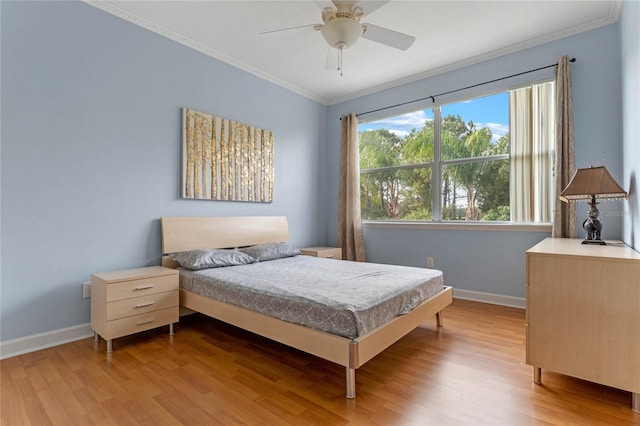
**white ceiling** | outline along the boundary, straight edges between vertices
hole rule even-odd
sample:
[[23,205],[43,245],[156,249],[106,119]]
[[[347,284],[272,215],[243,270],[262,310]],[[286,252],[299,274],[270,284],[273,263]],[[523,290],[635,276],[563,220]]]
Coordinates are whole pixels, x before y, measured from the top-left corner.
[[[324,69],[328,47],[320,33],[309,27],[263,35],[258,33],[272,30],[321,23],[320,2],[298,0],[288,1],[104,1],[85,0],[90,4],[308,97],[328,105],[509,53],[612,23],[619,19],[621,0],[523,0],[517,1],[453,0],[391,1],[363,17],[361,22],[368,22],[417,37],[415,43],[405,52],[363,38],[344,51],[343,76],[334,69]],[[368,2],[360,1],[366,11]]]

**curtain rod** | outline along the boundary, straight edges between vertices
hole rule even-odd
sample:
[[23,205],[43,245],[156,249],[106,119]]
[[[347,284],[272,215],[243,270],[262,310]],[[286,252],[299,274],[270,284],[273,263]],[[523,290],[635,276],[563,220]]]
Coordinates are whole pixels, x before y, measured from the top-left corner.
[[[557,66],[558,62],[553,64],[549,65],[514,74],[507,76],[484,82],[453,90],[434,95],[429,96],[381,108],[376,109],[369,111],[361,113],[357,113],[356,116],[364,115],[397,107],[428,99],[431,99],[434,104],[435,102],[435,97],[437,97],[461,91],[472,88],[491,83],[507,79],[526,74]],[[576,58],[572,58],[568,61],[572,63],[576,62]]]

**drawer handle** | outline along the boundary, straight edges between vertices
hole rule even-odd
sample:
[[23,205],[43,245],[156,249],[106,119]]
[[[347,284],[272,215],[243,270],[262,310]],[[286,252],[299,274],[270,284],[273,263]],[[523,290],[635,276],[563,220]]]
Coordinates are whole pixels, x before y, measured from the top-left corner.
[[139,286],[134,288],[135,291],[139,290],[143,290],[150,289],[155,287],[155,285],[151,284],[149,285]]
[[334,255],[327,255],[326,258],[334,258]]
[[151,319],[135,323],[137,324],[135,325],[142,325],[154,322],[155,320],[156,319],[152,318]]
[[155,302],[151,301],[153,302],[147,302],[135,305],[135,308],[140,308],[150,306],[154,304]]

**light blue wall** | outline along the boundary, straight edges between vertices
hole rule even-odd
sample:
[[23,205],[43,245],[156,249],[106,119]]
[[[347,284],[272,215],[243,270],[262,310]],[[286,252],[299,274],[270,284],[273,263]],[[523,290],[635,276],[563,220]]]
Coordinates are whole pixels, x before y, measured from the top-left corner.
[[[579,58],[573,66],[577,157],[578,166],[604,163],[616,179],[622,179],[622,116],[624,120],[624,179],[637,183],[638,158],[637,42],[638,3],[624,2],[621,29],[614,25],[329,107],[323,106],[80,2],[0,2],[1,75],[0,218],[1,243],[0,284],[0,342],[89,322],[89,301],[81,299],[81,284],[93,272],[157,264],[160,257],[160,217],[164,215],[285,215],[289,218],[293,245],[334,244],[336,237],[339,137],[339,115],[350,111],[361,112],[441,92],[555,62],[564,53]],[[273,204],[192,201],[180,199],[180,108],[185,106],[273,130],[276,137],[276,178]],[[459,288],[513,296],[524,296],[524,250],[545,237],[546,233],[467,231],[366,229],[365,240],[370,261],[422,266],[426,257],[433,257],[449,283]],[[622,235],[622,204],[610,204],[611,215],[603,217],[608,239]],[[625,238],[639,240],[637,194],[624,218]],[[624,86],[624,112],[619,100]],[[624,55],[621,70],[620,38]],[[637,126],[628,128],[631,119]]]
[[625,242],[640,251],[640,197],[638,193],[640,189],[640,1],[624,1],[619,25],[620,31],[622,59],[622,120],[623,132],[622,136],[624,157],[622,186],[629,192],[629,197],[624,209],[623,224],[623,238]]
[[[576,155],[576,167],[604,164],[616,180],[622,179],[620,52],[617,24],[605,27],[507,55],[464,68],[342,103],[329,108],[328,125],[330,140],[328,187],[335,192],[329,198],[329,223],[327,240],[335,242],[337,209],[339,138],[339,116],[349,112],[364,112],[460,88],[555,63],[564,54],[578,58],[572,66]],[[417,266],[424,266],[426,257],[434,257],[436,267],[444,271],[445,281],[456,288],[524,298],[525,270],[524,251],[548,235],[547,233],[438,230],[409,230],[366,228],[364,233],[368,260]],[[621,239],[621,216],[622,204],[608,201],[602,218],[606,239]],[[553,76],[552,68],[546,71],[511,80],[506,84],[513,84]],[[499,83],[457,94],[456,98],[470,97],[495,88],[504,83]],[[580,224],[587,207],[579,204],[577,211]],[[456,99],[452,96],[448,98],[438,98],[439,103]],[[418,109],[421,105],[416,105],[410,109]],[[394,113],[404,112],[397,109]]]
[[423,267],[427,257],[433,257],[436,268],[444,272],[445,282],[457,289],[463,289],[516,297],[524,297],[524,251],[549,235],[543,233],[531,232],[432,230],[419,231],[412,229],[376,229],[366,228],[364,235],[367,260],[373,262]]
[[[1,186],[1,341],[89,322],[90,302],[81,298],[81,282],[89,280],[92,272],[159,264],[161,252],[159,217],[177,215],[287,215],[293,245],[323,244],[326,233],[320,167],[317,160],[324,150],[326,107],[81,2],[1,2],[2,97],[1,102]],[[266,204],[181,200],[180,195],[180,136],[182,107],[188,107],[274,131],[275,137],[275,178],[274,203]]]

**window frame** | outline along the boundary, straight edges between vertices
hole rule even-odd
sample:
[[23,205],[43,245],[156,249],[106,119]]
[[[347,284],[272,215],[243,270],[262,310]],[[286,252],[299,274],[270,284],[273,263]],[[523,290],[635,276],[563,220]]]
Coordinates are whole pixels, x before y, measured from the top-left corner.
[[443,160],[441,155],[442,139],[442,119],[441,110],[443,106],[495,95],[530,86],[554,81],[553,77],[537,81],[520,84],[514,87],[498,88],[492,91],[450,100],[440,103],[435,103],[421,107],[417,103],[410,109],[398,110],[394,108],[394,112],[389,115],[377,114],[369,119],[361,120],[360,125],[412,113],[417,111],[431,109],[433,113],[434,129],[433,161],[413,164],[405,164],[380,168],[360,170],[359,174],[408,169],[431,168],[431,184],[433,189],[437,189],[437,196],[432,192],[431,198],[432,218],[423,220],[399,220],[361,219],[363,227],[370,228],[422,229],[488,231],[551,232],[552,222],[534,222],[526,223],[507,221],[488,221],[442,220],[442,171],[444,166],[451,165],[504,160],[510,160],[511,154],[497,154],[486,156]]

